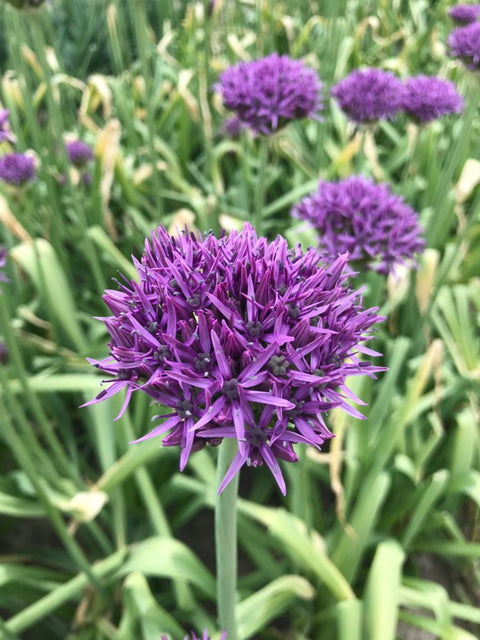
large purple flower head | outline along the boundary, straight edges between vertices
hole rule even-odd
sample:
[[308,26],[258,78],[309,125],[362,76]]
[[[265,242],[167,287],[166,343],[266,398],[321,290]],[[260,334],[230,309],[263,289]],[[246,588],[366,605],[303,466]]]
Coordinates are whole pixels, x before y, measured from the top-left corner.
[[66,143],[66,149],[69,160],[72,164],[80,168],[85,166],[86,163],[93,159],[93,151],[91,147],[82,141],[77,140]]
[[293,210],[293,215],[308,221],[319,234],[319,251],[326,260],[334,259],[339,253],[349,252],[351,263],[385,274],[393,270],[396,264],[404,264],[408,266],[413,262],[414,256],[424,248],[424,241],[421,237],[421,230],[416,212],[399,197],[391,193],[389,186],[385,184],[375,184],[370,180],[360,176],[353,176],[338,182],[320,182],[318,191],[305,198]]
[[9,119],[9,111],[6,109],[2,109],[0,112],[0,143],[6,141],[11,142],[15,142],[15,136],[11,133],[8,117]]
[[108,389],[101,392],[91,404],[107,398],[126,387],[125,407],[134,391],[142,390],[167,409],[163,421],[140,441],[169,431],[162,445],[181,445],[180,467],[182,471],[191,452],[209,443],[218,445],[224,437],[238,440],[238,451],[220,487],[221,491],[244,464],[256,466],[267,463],[283,492],[286,488],[277,460],[298,461],[292,445],[300,442],[318,447],[331,435],[324,421],[325,412],[337,406],[355,416],[361,415],[346,402],[351,395],[344,383],[349,375],[366,374],[372,377],[379,368],[358,359],[358,352],[373,353],[359,344],[371,338],[370,330],[379,319],[374,310],[360,307],[360,293],[348,290],[344,270],[348,258],[342,255],[328,267],[321,265],[315,249],[289,251],[286,240],[279,236],[272,242],[259,238],[248,223],[243,230],[218,239],[210,234],[203,237],[185,233],[173,239],[162,226],[147,240],[141,262],[135,261],[139,280],[119,285],[119,290],[107,290],[103,298],[114,315],[103,320],[111,337],[109,358],[91,363],[114,377]]
[[465,5],[461,4],[456,6],[449,9],[448,14],[451,19],[457,24],[466,25],[476,21],[480,14],[480,4],[469,5]]
[[4,247],[0,246],[0,281],[3,282],[7,282],[9,281],[6,275],[2,271],[5,267],[7,262],[8,250]]
[[365,70],[355,70],[332,88],[331,93],[338,102],[340,107],[351,120],[357,124],[366,124],[393,117],[401,108],[403,86],[400,80],[391,73],[372,68]]
[[449,56],[456,58],[461,58],[468,68],[472,70],[477,70],[480,66],[480,22],[474,22],[464,27],[460,27],[453,30],[448,37],[448,44],[450,49]]
[[252,128],[255,132],[269,135],[292,120],[315,116],[322,107],[320,93],[322,85],[317,75],[312,69],[305,67],[301,61],[291,59],[287,56],[274,53],[265,58],[246,63],[242,62],[224,71],[221,75],[218,87],[222,95],[225,107],[235,112],[240,122]]
[[16,153],[11,153],[0,157],[0,179],[10,184],[21,185],[29,181],[33,180],[35,172],[35,166],[34,159],[26,154]]
[[463,100],[460,94],[456,90],[455,85],[451,82],[435,77],[431,77],[423,75],[409,78],[404,85],[403,108],[408,114],[416,120],[423,123],[428,122],[446,115],[456,113],[460,113],[463,109]]

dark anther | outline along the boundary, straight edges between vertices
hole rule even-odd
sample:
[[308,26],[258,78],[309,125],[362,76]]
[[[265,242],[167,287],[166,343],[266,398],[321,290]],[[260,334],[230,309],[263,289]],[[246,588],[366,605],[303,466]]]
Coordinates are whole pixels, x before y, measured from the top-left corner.
[[287,373],[289,366],[289,362],[285,357],[280,355],[281,356],[272,356],[269,361],[268,365],[270,369],[275,376],[283,376]]

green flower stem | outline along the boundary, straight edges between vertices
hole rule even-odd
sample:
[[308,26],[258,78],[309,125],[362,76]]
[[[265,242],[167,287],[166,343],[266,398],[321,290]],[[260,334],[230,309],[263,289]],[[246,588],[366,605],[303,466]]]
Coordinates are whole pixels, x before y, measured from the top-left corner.
[[[215,508],[215,535],[217,574],[217,604],[219,621],[221,629],[226,631],[228,640],[238,640],[237,626],[235,615],[235,605],[237,574],[237,527],[236,523],[237,499],[239,475],[237,474],[221,494],[217,496]],[[228,438],[220,446],[217,467],[217,487],[219,485],[226,473],[237,448],[236,440]]]
[[[80,573],[69,581],[55,589],[45,596],[39,599],[19,613],[8,620],[5,625],[7,629],[13,633],[20,633],[29,628],[66,602],[74,598],[81,597],[83,590],[89,585],[89,579],[84,573]],[[119,569],[124,562],[128,550],[124,548],[117,551],[110,556],[98,562],[92,566],[92,573],[97,581]]]
[[265,196],[265,181],[266,167],[268,160],[268,140],[262,136],[259,140],[259,169],[256,177],[255,194],[255,227],[259,236],[262,235],[262,221]]

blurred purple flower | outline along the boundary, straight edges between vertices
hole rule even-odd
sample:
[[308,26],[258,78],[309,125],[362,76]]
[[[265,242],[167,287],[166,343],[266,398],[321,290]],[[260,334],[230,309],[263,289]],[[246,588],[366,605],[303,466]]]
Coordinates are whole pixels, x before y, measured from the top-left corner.
[[9,281],[8,277],[4,274],[2,270],[4,269],[7,263],[8,250],[4,247],[0,246],[0,281],[3,282],[7,282]]
[[317,251],[289,250],[285,239],[279,236],[272,242],[257,237],[254,229],[247,223],[242,231],[216,237],[210,234],[203,237],[185,233],[173,239],[162,226],[147,240],[141,262],[134,260],[140,282],[119,283],[119,290],[107,290],[103,299],[114,315],[103,319],[110,336],[110,357],[90,363],[114,376],[108,388],[87,404],[95,404],[126,388],[122,416],[134,391],[140,390],[171,410],[160,417],[163,421],[139,441],[170,432],[163,440],[164,446],[181,446],[180,467],[183,471],[191,452],[229,437],[238,440],[238,451],[218,491],[223,489],[243,465],[268,465],[283,493],[287,489],[277,460],[298,461],[292,445],[298,442],[319,447],[331,434],[323,419],[327,411],[338,406],[357,418],[363,416],[346,401],[354,397],[344,384],[348,375],[373,375],[383,369],[358,359],[358,352],[374,353],[359,343],[371,339],[371,327],[380,320],[373,309],[363,310],[359,293],[347,289],[345,269],[348,256],[341,256],[328,267],[321,265]]
[[11,153],[0,157],[0,179],[10,184],[20,185],[28,181],[33,180],[35,172],[35,166],[34,159],[26,154],[16,153]]
[[453,30],[448,37],[448,44],[450,49],[449,56],[456,58],[461,58],[469,69],[474,70],[480,68],[480,22],[474,22],[464,27],[460,27]]
[[265,58],[246,63],[242,62],[224,71],[217,86],[221,93],[225,107],[235,112],[241,123],[250,127],[257,133],[271,134],[292,120],[316,116],[323,107],[320,94],[322,85],[315,71],[307,67],[300,61],[291,59],[287,56],[274,53]]
[[9,111],[6,109],[2,109],[4,110],[0,110],[0,143],[6,141],[11,142],[15,142],[15,137],[11,132],[8,119],[9,115]]
[[423,75],[409,78],[404,85],[403,108],[410,116],[420,122],[428,122],[446,115],[456,113],[460,113],[463,109],[463,100],[460,94],[456,90],[455,85],[451,82],[435,77],[431,77]]
[[458,24],[466,25],[470,23],[475,22],[478,18],[480,14],[480,4],[476,4],[472,5],[458,5],[449,9],[448,14],[451,19]]
[[66,143],[66,149],[69,160],[75,166],[80,168],[85,166],[89,161],[93,159],[93,151],[91,147],[82,141],[78,140]]
[[356,261],[368,269],[387,275],[398,264],[411,265],[415,255],[423,250],[425,243],[421,236],[417,213],[398,196],[392,194],[387,184],[376,184],[362,176],[352,176],[339,182],[320,182],[318,191],[305,198],[292,211],[293,215],[309,222],[319,234],[319,250],[324,259],[331,260],[341,253],[348,252],[354,267]]
[[225,120],[222,126],[222,132],[224,136],[234,139],[239,139],[242,127],[242,124],[237,116],[233,116]]
[[0,363],[1,365],[5,365],[8,363],[9,359],[8,347],[7,346],[3,341],[0,341]]
[[374,68],[363,71],[355,70],[332,88],[331,93],[350,120],[358,124],[363,124],[393,117],[401,108],[403,89],[402,82],[391,73]]

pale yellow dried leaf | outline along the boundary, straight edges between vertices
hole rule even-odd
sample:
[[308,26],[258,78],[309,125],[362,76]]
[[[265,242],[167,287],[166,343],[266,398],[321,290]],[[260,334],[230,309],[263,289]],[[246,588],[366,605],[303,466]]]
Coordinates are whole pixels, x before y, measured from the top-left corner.
[[250,55],[248,52],[248,47],[254,43],[256,38],[255,33],[249,32],[240,40],[235,33],[229,33],[227,37],[227,41],[228,45],[238,59],[244,61],[250,61]]
[[427,311],[434,288],[435,279],[440,259],[440,255],[437,249],[427,248],[424,252],[419,261],[419,267],[416,276],[416,296],[420,314],[423,315]]
[[18,79],[13,71],[6,71],[2,78],[2,91],[3,95],[8,96],[11,102],[17,105],[18,107],[23,108],[24,104],[23,96],[21,91],[20,84]]
[[394,271],[390,272],[387,278],[387,293],[389,301],[393,307],[399,304],[405,297],[408,291],[410,282],[410,269],[403,265],[396,265]]
[[224,213],[219,215],[219,221],[221,228],[229,232],[234,230],[241,231],[243,227],[244,223],[243,221],[239,219]]
[[57,59],[55,50],[51,47],[47,46],[45,50],[47,62],[53,72],[56,73],[60,71],[60,66]]
[[174,213],[172,221],[167,231],[171,234],[175,234],[179,231],[181,231],[186,228],[190,231],[195,231],[195,227],[194,224],[195,220],[195,216],[194,212],[185,208],[183,208],[178,210]]
[[102,208],[106,223],[111,237],[116,237],[116,232],[113,223],[113,218],[109,207],[109,203],[114,175],[115,164],[119,148],[121,133],[121,126],[118,119],[111,119],[99,133],[95,150],[95,154],[101,159],[101,173],[100,190],[102,202]]
[[199,118],[199,111],[198,104],[195,98],[188,88],[188,85],[194,74],[193,70],[187,69],[180,70],[177,89],[179,94],[183,99],[191,118],[194,122],[198,122]]
[[468,158],[464,165],[459,179],[455,187],[455,195],[457,203],[463,203],[471,194],[475,188],[480,182],[480,161],[473,158]]
[[38,77],[39,78],[43,78],[43,73],[37,57],[36,55],[28,45],[23,42],[20,46],[21,55],[27,63],[33,70]]
[[0,193],[0,221],[15,237],[21,241],[29,244],[33,244],[33,240],[26,230],[21,224],[9,208],[8,202]]
[[70,512],[81,522],[92,522],[100,512],[109,499],[108,494],[97,489],[84,492],[79,492],[67,503],[62,506],[63,510]]

